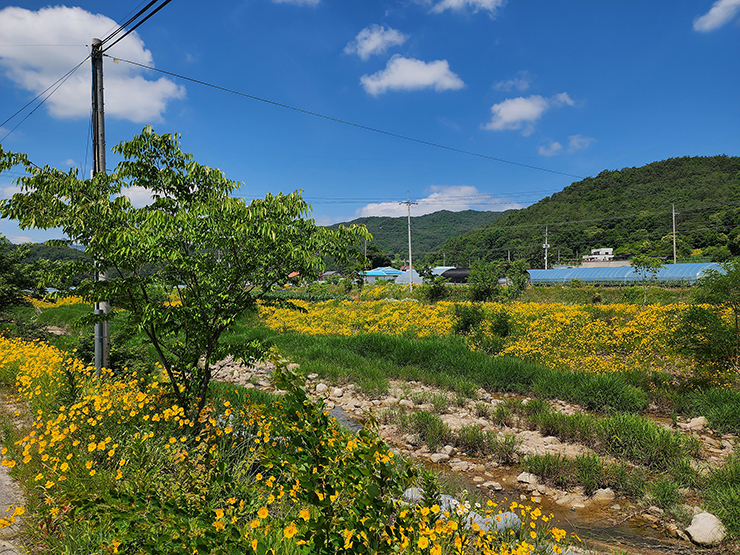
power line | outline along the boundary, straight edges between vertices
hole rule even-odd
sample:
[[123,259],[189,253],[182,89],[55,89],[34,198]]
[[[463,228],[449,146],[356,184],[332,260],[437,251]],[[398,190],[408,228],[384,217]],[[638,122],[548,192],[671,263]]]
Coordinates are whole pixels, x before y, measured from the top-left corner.
[[14,118],[26,108],[32,104],[48,91],[61,81],[64,80],[73,73],[84,63],[90,58],[88,56],[73,68],[65,74],[30,101],[22,107],[12,115],[0,124],[0,127],[2,127]]
[[463,154],[535,170],[581,179],[585,179],[584,176],[577,175],[491,156],[416,138],[349,121],[304,109],[252,95],[197,79],[120,58],[113,58],[122,62],[191,82],[246,98],[289,110],[372,132],[412,142]]
[[[137,28],[145,22],[172,1],[170,0],[165,0],[163,3],[145,17],[139,21],[114,42],[104,48],[101,52],[105,52],[122,40]],[[126,26],[134,21],[159,0],[153,0],[127,22],[119,27],[116,31],[101,41],[104,44],[117,34]]]
[[54,87],[48,95],[0,140],[1,143],[3,141],[9,136],[39,108],[69,79],[79,67],[89,59],[89,55],[85,60],[82,61],[68,72],[61,78],[37,96],[0,125],[0,128],[12,119],[28,106],[37,100],[42,95]]

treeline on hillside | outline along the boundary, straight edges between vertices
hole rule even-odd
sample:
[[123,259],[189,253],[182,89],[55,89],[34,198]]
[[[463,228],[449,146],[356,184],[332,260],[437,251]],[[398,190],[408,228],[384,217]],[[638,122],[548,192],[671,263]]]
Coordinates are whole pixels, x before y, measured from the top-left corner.
[[[456,212],[444,210],[430,214],[411,217],[412,245],[412,259],[418,260],[424,255],[438,251],[447,241],[469,231],[492,223],[512,211],[495,212],[468,210]],[[371,260],[373,267],[381,266],[404,261],[408,258],[408,217],[362,217],[343,224],[365,225],[373,237],[373,241],[368,243],[368,255],[379,256],[381,261],[390,261],[384,264]]]
[[673,257],[672,205],[676,211],[677,256],[684,259],[694,255],[701,255],[715,261],[723,261],[740,254],[740,157],[722,156],[709,157],[683,157],[652,163],[642,167],[600,172],[598,176],[577,182],[525,209],[509,213],[493,223],[450,240],[434,254],[426,257],[425,263],[440,263],[444,253],[448,264],[468,266],[473,260],[526,259],[532,267],[543,267],[545,234],[547,228],[550,260],[576,261],[593,248],[613,247],[616,254],[623,253]]
[[82,251],[68,247],[39,244],[31,244],[15,245],[9,242],[4,236],[0,234],[0,312],[20,302],[25,295],[43,295],[48,288],[65,289],[79,284],[82,276],[70,280],[54,281],[49,278],[60,265],[72,263],[79,261],[85,257]]

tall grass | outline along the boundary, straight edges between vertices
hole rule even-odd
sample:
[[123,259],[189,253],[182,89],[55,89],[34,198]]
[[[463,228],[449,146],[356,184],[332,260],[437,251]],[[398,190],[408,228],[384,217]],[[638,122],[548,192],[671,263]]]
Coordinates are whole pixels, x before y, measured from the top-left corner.
[[355,380],[364,388],[379,392],[387,387],[386,378],[420,381],[471,397],[479,387],[492,391],[525,393],[534,392],[545,398],[558,398],[583,405],[594,410],[610,412],[637,412],[646,408],[648,400],[646,394],[630,384],[619,374],[603,375],[556,370],[510,357],[490,357],[483,353],[470,350],[462,339],[453,337],[416,339],[375,334],[366,334],[348,337],[328,336],[311,336],[294,333],[279,333],[263,328],[244,327],[238,328],[229,341],[244,341],[255,337],[273,342],[299,363],[307,372],[316,372],[329,378]]

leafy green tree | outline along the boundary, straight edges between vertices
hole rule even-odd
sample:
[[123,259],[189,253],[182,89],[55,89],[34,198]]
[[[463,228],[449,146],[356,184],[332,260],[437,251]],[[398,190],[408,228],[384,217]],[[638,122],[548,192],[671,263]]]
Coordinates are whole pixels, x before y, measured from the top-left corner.
[[518,259],[508,265],[506,269],[506,275],[508,282],[506,293],[511,300],[519,298],[526,288],[528,281],[529,275],[527,271],[528,264],[526,260],[522,259]]
[[391,257],[382,251],[377,244],[373,242],[374,243],[368,243],[365,256],[368,260],[369,266],[372,269],[380,267],[386,267],[391,265]]
[[26,244],[15,248],[4,236],[0,234],[0,312],[6,311],[9,307],[23,303],[24,290],[31,288],[32,283],[27,270],[27,265],[23,263],[29,248]]
[[448,281],[447,279],[440,275],[436,275],[432,272],[433,268],[431,265],[423,264],[418,267],[418,271],[424,282],[423,294],[426,300],[433,303],[443,300],[448,296],[449,292],[446,285]]
[[644,291],[643,302],[643,306],[645,306],[647,301],[647,290],[650,282],[655,280],[659,271],[664,265],[661,259],[644,255],[639,255],[634,257],[630,260],[630,264],[638,275],[643,285]]
[[735,367],[738,368],[740,352],[740,258],[719,264],[722,270],[710,269],[705,270],[704,274],[698,282],[695,292],[695,298],[697,302],[711,304],[717,306],[731,308],[733,316],[734,358]]
[[500,301],[503,295],[503,288],[498,281],[505,276],[503,263],[497,261],[491,262],[486,262],[479,260],[473,263],[470,270],[468,278],[468,282],[471,300],[476,301]]
[[[204,406],[213,363],[230,354],[242,359],[260,355],[263,350],[258,340],[237,349],[224,343],[222,337],[246,311],[255,309],[257,302],[279,303],[265,296],[274,286],[318,279],[325,256],[341,261],[351,257],[349,247],[370,238],[364,227],[326,229],[305,218],[310,208],[298,193],[271,195],[246,204],[243,199],[229,196],[239,184],[226,178],[222,172],[194,162],[191,155],[181,151],[177,135],[158,135],[148,126],[136,137],[113,148],[123,158],[112,174],[98,174],[93,179],[79,179],[75,169],[65,172],[49,167],[37,168],[26,155],[0,151],[0,172],[20,165],[28,175],[16,180],[22,191],[0,204],[0,215],[17,220],[22,228],[62,228],[68,243],[84,246],[87,257],[75,263],[77,273],[87,274],[97,269],[108,273],[108,281],[84,279],[75,292],[90,302],[108,298],[115,308],[107,318],[120,320],[123,326],[147,337],[171,382],[173,396],[189,417],[195,419]],[[140,187],[152,194],[152,204],[136,209],[125,194],[129,187]]]

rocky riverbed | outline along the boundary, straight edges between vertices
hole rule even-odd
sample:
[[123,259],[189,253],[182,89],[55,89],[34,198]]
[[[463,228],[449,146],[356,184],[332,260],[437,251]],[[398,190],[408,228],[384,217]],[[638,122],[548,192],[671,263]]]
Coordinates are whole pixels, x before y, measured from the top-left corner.
[[[679,509],[685,519],[681,523],[657,506],[620,498],[610,489],[600,489],[587,496],[580,486],[565,491],[542,483],[539,478],[512,465],[503,465],[492,459],[477,458],[451,445],[444,445],[432,452],[417,436],[400,431],[393,423],[382,423],[384,411],[435,411],[433,404],[423,401],[446,393],[423,384],[412,382],[392,382],[387,395],[367,396],[352,384],[332,384],[319,380],[318,375],[309,375],[306,387],[315,399],[323,399],[331,413],[350,428],[359,426],[369,418],[378,423],[379,435],[406,457],[419,461],[439,471],[456,475],[461,482],[485,497],[514,500],[527,500],[554,514],[557,521],[584,538],[590,546],[610,552],[622,550],[632,554],[696,553],[697,546],[708,547],[719,544],[725,532],[720,522],[696,505],[686,504]],[[475,398],[446,405],[439,414],[443,422],[454,431],[471,424],[500,436],[514,435],[519,443],[518,455],[549,453],[569,457],[593,452],[586,446],[566,442],[517,425],[515,421],[506,426],[497,425],[484,416],[479,416],[481,403],[493,409],[515,395],[492,395],[480,389]],[[702,462],[706,468],[721,464],[734,450],[738,438],[730,434],[720,435],[708,430],[706,418],[677,421],[675,428],[698,438],[702,444]],[[248,387],[274,391],[270,379],[270,364],[247,367],[227,358],[215,368],[214,378]],[[555,401],[551,403],[553,410],[568,414],[584,411],[580,406]],[[656,422],[671,428],[675,424],[668,419],[656,417]],[[520,398],[524,404],[530,399]]]

